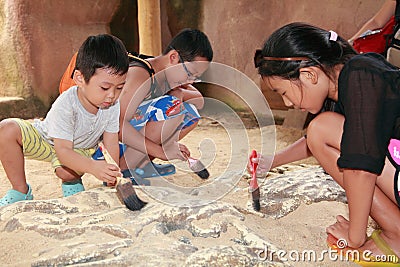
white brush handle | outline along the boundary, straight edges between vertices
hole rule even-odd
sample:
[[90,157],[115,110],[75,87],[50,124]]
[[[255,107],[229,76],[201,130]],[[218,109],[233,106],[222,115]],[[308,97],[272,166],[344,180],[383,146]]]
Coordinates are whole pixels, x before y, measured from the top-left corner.
[[[118,167],[119,167],[117,163],[115,161],[111,156],[108,151],[105,147],[102,141],[101,143],[100,141],[99,146],[104,156],[105,161],[110,164],[112,164]],[[117,175],[116,180],[117,178],[117,184],[123,183],[122,182],[122,180],[120,176],[118,177]]]
[[108,151],[105,147],[102,141],[101,143],[100,141],[99,146],[102,152],[107,163],[116,165],[117,167],[118,165],[111,156]]

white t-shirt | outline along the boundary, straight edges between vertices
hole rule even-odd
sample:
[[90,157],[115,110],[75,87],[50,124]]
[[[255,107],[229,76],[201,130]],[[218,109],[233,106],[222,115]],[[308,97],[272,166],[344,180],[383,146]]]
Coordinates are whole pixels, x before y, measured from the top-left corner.
[[120,105],[118,101],[112,106],[106,109],[99,109],[97,114],[90,113],[86,110],[78,99],[77,86],[74,86],[61,94],[56,100],[47,114],[45,120],[40,120],[36,119],[33,123],[33,125],[43,137],[47,141],[52,145],[54,145],[53,139],[55,138],[73,141],[73,148],[92,148],[97,146],[104,132],[115,133],[119,132],[119,123]]

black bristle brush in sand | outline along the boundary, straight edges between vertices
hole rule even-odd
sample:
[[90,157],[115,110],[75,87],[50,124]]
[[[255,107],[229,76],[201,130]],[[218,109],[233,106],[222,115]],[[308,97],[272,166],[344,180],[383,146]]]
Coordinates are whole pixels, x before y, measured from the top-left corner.
[[208,171],[204,165],[200,160],[193,158],[189,156],[184,152],[182,152],[183,154],[186,158],[190,169],[201,178],[204,179],[210,178],[209,177],[210,175]]
[[[144,207],[147,203],[140,200],[136,193],[130,180],[125,178],[117,177],[116,192],[118,199],[129,209],[133,211],[138,210],[139,210]],[[107,163],[112,164],[114,164],[118,166],[102,143],[99,144],[100,149],[102,152]]]

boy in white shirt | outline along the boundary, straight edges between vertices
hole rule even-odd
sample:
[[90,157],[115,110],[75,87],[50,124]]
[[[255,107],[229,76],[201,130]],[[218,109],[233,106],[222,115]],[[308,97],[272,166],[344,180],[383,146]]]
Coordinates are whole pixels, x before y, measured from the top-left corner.
[[116,176],[121,176],[119,168],[104,161],[96,161],[91,158],[100,140],[103,140],[105,146],[115,161],[119,163],[119,149],[118,138],[120,109],[118,98],[124,85],[129,63],[126,49],[122,42],[112,35],[104,34],[88,37],[79,49],[73,79],[77,85],[71,88],[57,98],[44,120],[35,120],[32,124],[28,121],[15,118],[3,120],[0,124],[0,159],[12,187],[0,201],[0,207],[19,201],[33,199],[32,190],[26,179],[24,168],[24,157],[44,161],[51,162],[56,174],[62,181],[63,196],[69,196],[84,190],[81,177],[85,173],[90,173],[100,180],[109,184],[116,183]]

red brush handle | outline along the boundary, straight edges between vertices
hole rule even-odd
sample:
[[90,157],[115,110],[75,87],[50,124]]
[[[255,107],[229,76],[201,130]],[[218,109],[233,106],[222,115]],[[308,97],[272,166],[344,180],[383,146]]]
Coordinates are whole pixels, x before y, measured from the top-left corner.
[[250,162],[252,166],[252,178],[250,184],[250,188],[255,189],[259,188],[258,187],[257,179],[256,176],[256,172],[258,165],[258,163],[254,162],[253,161],[254,158],[257,158],[257,154],[256,150],[253,150],[250,156]]

